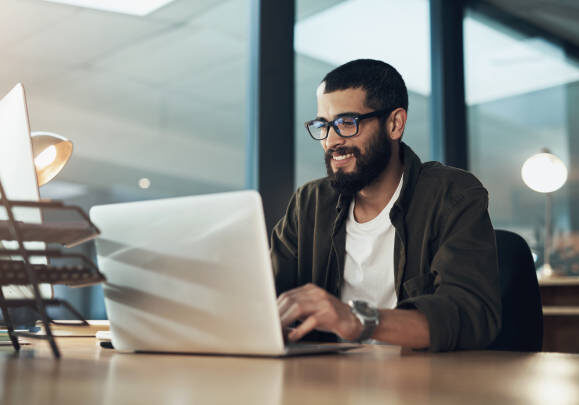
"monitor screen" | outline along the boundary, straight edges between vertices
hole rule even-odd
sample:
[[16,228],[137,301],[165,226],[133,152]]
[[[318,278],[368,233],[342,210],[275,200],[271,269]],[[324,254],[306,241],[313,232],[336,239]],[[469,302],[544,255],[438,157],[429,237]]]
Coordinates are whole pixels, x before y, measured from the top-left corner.
[[[21,84],[17,84],[5,97],[0,100],[0,180],[9,199],[16,200],[26,200],[39,201],[39,192],[36,174],[34,167],[27,107],[24,88]],[[38,223],[42,222],[41,210],[34,208],[14,208],[15,218],[20,221]],[[6,298],[21,298],[31,296],[31,289],[27,287],[14,286],[2,287]],[[43,296],[50,297],[52,291],[50,285],[41,285],[41,292]],[[27,242],[26,247],[40,249],[44,248],[44,243],[38,242]],[[17,246],[15,242],[1,241],[6,248],[13,248]],[[0,208],[0,220],[8,219],[4,208]],[[36,257],[31,259],[34,263],[46,263],[46,259]]]

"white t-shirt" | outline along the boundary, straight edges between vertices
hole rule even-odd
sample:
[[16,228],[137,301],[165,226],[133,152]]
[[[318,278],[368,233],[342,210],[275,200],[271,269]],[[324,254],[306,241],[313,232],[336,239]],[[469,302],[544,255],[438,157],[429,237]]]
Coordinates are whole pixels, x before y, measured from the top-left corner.
[[356,222],[354,215],[355,198],[353,199],[349,209],[349,214],[346,224],[346,253],[344,275],[344,283],[341,296],[342,301],[347,302],[351,300],[363,300],[381,309],[388,309],[395,308],[397,301],[394,278],[394,253],[395,229],[390,220],[390,211],[400,194],[403,182],[401,178],[394,195],[383,210],[371,221],[363,223]]

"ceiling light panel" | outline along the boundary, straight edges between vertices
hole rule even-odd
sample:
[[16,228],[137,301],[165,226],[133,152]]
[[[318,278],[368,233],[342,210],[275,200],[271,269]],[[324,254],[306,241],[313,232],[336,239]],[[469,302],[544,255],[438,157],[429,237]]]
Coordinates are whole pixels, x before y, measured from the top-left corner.
[[87,8],[98,10],[125,14],[139,16],[145,16],[162,7],[172,2],[174,0],[43,0],[49,2],[69,5],[71,6]]

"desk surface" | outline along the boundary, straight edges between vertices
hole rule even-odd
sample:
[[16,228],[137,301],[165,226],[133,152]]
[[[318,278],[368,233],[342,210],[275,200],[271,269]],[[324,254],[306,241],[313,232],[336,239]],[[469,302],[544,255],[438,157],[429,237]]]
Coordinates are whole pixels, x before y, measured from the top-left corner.
[[61,361],[53,360],[45,341],[25,347],[17,357],[9,347],[0,349],[0,404],[97,404],[101,405],[118,404],[285,404],[446,404],[452,403],[489,404],[579,403],[579,355],[547,353],[530,354],[491,352],[462,352],[435,354],[420,352],[402,353],[400,348],[391,346],[368,346],[343,354],[277,359],[210,356],[141,354],[120,354],[108,349],[98,349],[94,338],[59,338],[58,342],[63,354]]

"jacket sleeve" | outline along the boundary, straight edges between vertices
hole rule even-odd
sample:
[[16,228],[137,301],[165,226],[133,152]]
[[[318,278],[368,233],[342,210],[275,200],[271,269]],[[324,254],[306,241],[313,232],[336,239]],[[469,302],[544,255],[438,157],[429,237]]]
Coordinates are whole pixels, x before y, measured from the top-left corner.
[[297,197],[298,191],[292,197],[288,206],[285,214],[274,227],[272,233],[270,243],[270,252],[275,280],[276,291],[278,295],[297,286],[297,270],[298,262],[297,258],[298,240],[298,210]]
[[434,275],[434,293],[410,298],[401,302],[398,308],[416,308],[426,316],[429,326],[431,351],[445,351],[459,349],[483,349],[493,342],[500,329],[501,323],[501,306],[497,251],[494,231],[488,213],[488,194],[482,186],[465,191],[455,202],[447,212],[440,225],[440,239],[439,246],[433,257],[430,270]]

